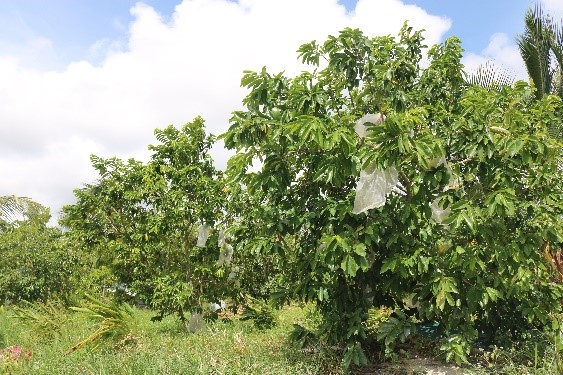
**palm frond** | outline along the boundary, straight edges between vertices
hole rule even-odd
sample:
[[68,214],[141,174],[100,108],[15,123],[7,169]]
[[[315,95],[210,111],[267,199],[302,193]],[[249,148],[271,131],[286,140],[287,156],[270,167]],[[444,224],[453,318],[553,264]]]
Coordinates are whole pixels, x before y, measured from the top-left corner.
[[524,33],[516,38],[520,53],[524,61],[528,74],[536,89],[536,97],[539,99],[545,95],[552,93],[554,88],[554,76],[557,70],[552,67],[552,55],[559,61],[563,58],[563,48],[557,48],[557,40],[563,40],[563,32],[550,15],[546,14],[542,6],[539,3],[533,8],[528,9],[525,15],[525,29]]
[[26,197],[20,197],[13,195],[8,195],[4,196],[0,196],[0,220],[2,220],[10,222],[26,216],[27,213],[34,212],[42,212],[47,209],[40,204]]
[[467,74],[467,82],[472,85],[476,85],[484,88],[497,90],[504,86],[511,86],[514,82],[514,75],[509,72],[501,66],[490,60],[485,63],[478,66],[476,70]]
[[550,47],[552,52],[555,59],[554,64],[552,64],[553,72],[553,82],[552,93],[557,95],[563,98],[563,20],[558,20],[560,21],[552,23],[551,37],[550,42]]
[[12,314],[10,317],[40,333],[44,336],[49,338],[53,336],[53,334],[59,333],[61,327],[68,319],[65,307],[60,301],[50,301],[43,303],[22,301],[19,306],[14,306],[12,309]]
[[550,47],[554,55],[560,70],[563,65],[563,20],[559,20],[558,22],[552,24],[551,36],[550,43]]

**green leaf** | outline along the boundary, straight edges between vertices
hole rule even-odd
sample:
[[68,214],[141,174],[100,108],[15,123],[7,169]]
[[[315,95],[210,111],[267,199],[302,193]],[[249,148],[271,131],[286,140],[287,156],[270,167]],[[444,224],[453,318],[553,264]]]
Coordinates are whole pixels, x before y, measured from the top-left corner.
[[517,139],[509,142],[507,150],[509,154],[511,157],[514,156],[521,150],[525,143],[524,141]]
[[341,264],[341,268],[347,276],[355,277],[357,272],[360,267],[361,266],[357,264],[355,257],[350,254],[346,254],[343,259]]
[[445,277],[440,279],[438,285],[434,285],[434,289],[436,300],[436,305],[440,311],[444,311],[446,303],[450,306],[455,306],[456,304],[452,294],[457,294],[458,292],[456,282],[453,278],[449,277]]
[[486,287],[485,289],[487,294],[488,295],[490,300],[494,302],[498,300],[498,299],[502,297],[502,295],[499,291],[495,289],[490,287]]
[[367,364],[368,362],[367,358],[360,344],[356,342],[356,343],[348,345],[345,351],[343,358],[343,368],[349,368],[350,364],[355,364],[353,365],[359,366]]
[[397,266],[397,259],[391,258],[393,259],[386,259],[383,263],[380,272],[380,274],[382,274],[388,271],[390,271],[392,272],[396,270]]
[[354,253],[362,257],[365,257],[366,255],[366,245],[362,243],[359,243],[354,246]]

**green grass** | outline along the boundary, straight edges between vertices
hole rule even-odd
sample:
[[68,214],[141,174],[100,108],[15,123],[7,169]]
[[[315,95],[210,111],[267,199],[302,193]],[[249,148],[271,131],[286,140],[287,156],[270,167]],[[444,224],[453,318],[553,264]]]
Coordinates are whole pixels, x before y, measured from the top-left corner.
[[[69,349],[92,334],[101,322],[76,318],[80,315],[71,311],[54,311],[47,326],[44,319],[39,319],[35,325],[32,319],[23,320],[11,318],[14,311],[8,308],[0,309],[0,349],[10,346],[19,346],[32,352],[31,361],[21,361],[14,365],[7,366],[0,363],[0,374],[113,374],[333,374],[343,374],[338,354],[322,351],[300,351],[288,344],[287,339],[295,323],[314,323],[315,319],[310,308],[303,308],[293,305],[276,312],[278,325],[270,329],[258,330],[252,321],[243,321],[237,318],[227,321],[218,320],[207,324],[204,330],[195,334],[187,333],[179,321],[170,316],[159,322],[150,322],[153,312],[142,309],[133,309],[133,320],[129,323],[130,331],[123,336],[104,341],[97,350],[89,350],[90,346],[68,353]],[[556,361],[560,356],[549,343],[551,337],[531,337],[529,343],[518,348],[477,351],[472,358],[474,365],[463,370],[469,374],[515,374],[554,375],[559,374]],[[384,366],[374,365],[356,371],[365,374],[405,374],[404,359],[424,354],[432,356],[432,351],[428,349],[428,343],[415,339],[398,350],[398,362]],[[539,342],[548,347],[541,354],[537,350]],[[375,360],[380,354],[373,352],[368,356]]]
[[3,370],[11,374],[184,374],[299,374],[342,373],[337,357],[321,353],[304,354],[288,345],[286,339],[295,321],[303,318],[303,312],[299,307],[291,306],[285,308],[279,315],[279,325],[273,329],[261,331],[257,330],[251,321],[244,322],[237,319],[227,322],[219,320],[211,323],[202,331],[195,334],[186,333],[179,322],[172,318],[166,318],[161,322],[151,322],[149,318],[155,314],[145,310],[134,309],[135,325],[130,333],[115,343],[108,343],[93,352],[85,349],[66,354],[71,347],[88,336],[96,329],[96,325],[86,320],[68,319],[62,323],[58,332],[47,335],[31,327],[29,323],[21,323],[9,316],[11,311],[0,312],[0,334],[3,338],[4,347],[16,345],[32,351],[31,360]]

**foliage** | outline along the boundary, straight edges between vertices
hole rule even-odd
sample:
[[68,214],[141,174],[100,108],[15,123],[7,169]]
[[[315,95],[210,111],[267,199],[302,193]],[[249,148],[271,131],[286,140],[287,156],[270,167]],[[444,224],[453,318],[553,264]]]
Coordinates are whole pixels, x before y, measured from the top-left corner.
[[261,330],[274,328],[277,324],[276,318],[274,310],[270,304],[261,300],[254,299],[251,297],[247,297],[247,301],[243,308],[241,320],[251,320],[256,328]]
[[12,314],[11,317],[19,321],[20,323],[42,335],[49,338],[58,332],[63,324],[68,320],[68,316],[62,303],[56,301],[50,300],[44,303],[35,302],[33,303],[25,301],[20,302],[20,306],[13,306],[11,310]]
[[279,325],[269,330],[257,330],[236,316],[228,323],[218,320],[209,323],[205,331],[199,334],[187,334],[180,322],[172,317],[166,317],[160,322],[150,323],[151,310],[133,308],[134,323],[131,334],[136,340],[126,345],[119,345],[120,341],[110,341],[98,351],[78,350],[69,355],[63,354],[81,338],[92,333],[92,321],[88,319],[73,319],[65,322],[57,334],[57,339],[46,344],[46,338],[25,326],[15,322],[7,317],[11,312],[0,314],[0,332],[6,332],[6,346],[18,345],[32,351],[32,360],[23,362],[19,368],[14,368],[10,374],[29,374],[40,375],[63,374],[200,374],[228,374],[232,375],[253,374],[281,375],[288,374],[343,374],[335,357],[323,352],[300,352],[287,345],[286,338],[293,322],[303,318],[303,311],[295,306],[285,306],[282,311],[275,312]]
[[[523,34],[519,35],[516,40],[528,74],[535,88],[535,97],[539,99],[551,93],[563,98],[563,20],[555,21],[551,15],[546,13],[541,4],[537,3],[534,8],[530,8],[526,11],[524,19],[525,30]],[[551,136],[559,140],[563,140],[563,124],[559,121],[548,128]]]
[[301,277],[295,253],[290,250],[295,246],[294,240],[290,235],[284,238],[263,236],[259,228],[277,225],[271,215],[263,215],[264,211],[260,197],[250,194],[247,189],[242,188],[232,181],[227,181],[229,191],[227,205],[225,210],[232,225],[228,226],[226,231],[234,240],[232,244],[234,248],[233,267],[229,276],[234,280],[234,286],[238,292],[231,295],[234,303],[245,304],[245,296],[261,300],[272,299],[273,304],[278,307],[290,301],[283,291],[291,288],[295,281]]
[[0,196],[0,222],[10,222],[15,221],[24,217],[28,219],[31,217],[36,218],[39,220],[49,215],[49,210],[45,207],[29,198],[12,195],[8,195],[6,196]]
[[[87,319],[70,319],[60,325],[56,340],[49,340],[49,337],[25,325],[19,324],[8,316],[12,314],[9,308],[5,313],[0,313],[0,332],[4,333],[5,339],[0,348],[19,346],[32,352],[31,361],[20,361],[19,366],[10,368],[10,374],[87,374],[94,373],[117,374],[179,374],[190,373],[255,374],[340,374],[345,373],[333,351],[326,350],[316,345],[305,350],[297,350],[287,344],[286,337],[292,329],[293,323],[307,321],[308,307],[302,308],[290,304],[275,312],[279,325],[269,330],[257,330],[236,316],[227,323],[219,319],[209,323],[205,331],[198,335],[187,334],[180,323],[171,317],[166,317],[160,322],[150,323],[151,312],[145,309],[132,308],[136,324],[132,327],[132,335],[136,340],[126,345],[110,345],[107,350],[95,351],[80,350],[68,355],[63,355],[79,338],[88,336],[92,331],[92,322]],[[499,346],[472,351],[469,365],[462,371],[474,374],[543,374],[547,375],[558,374],[552,333],[535,331],[529,332],[526,339],[509,347],[500,348]],[[354,373],[403,374],[406,368],[390,370],[388,362],[386,371],[376,364],[370,367],[358,367]],[[559,357],[563,353],[559,347]]]
[[563,25],[561,21],[555,22],[552,16],[546,14],[542,6],[538,3],[535,7],[527,10],[524,21],[525,29],[524,33],[518,36],[517,41],[520,51],[530,78],[536,88],[535,95],[539,99],[548,94],[556,94],[563,98]]
[[78,255],[68,247],[62,238],[60,229],[46,226],[50,216],[47,209],[36,203],[29,205],[30,210],[23,212],[21,219],[9,223],[4,231],[0,231],[0,297],[5,301],[16,302],[21,300],[36,301],[45,301],[52,297],[67,297],[74,289],[75,283],[74,277],[79,267]]
[[318,337],[313,330],[307,328],[299,324],[294,324],[293,329],[290,334],[289,338],[294,346],[300,350],[316,346],[320,343]]
[[[397,40],[389,36],[369,39],[358,30],[346,29],[322,44],[312,42],[299,47],[300,58],[314,68],[293,78],[267,72],[245,72],[241,82],[250,92],[243,101],[246,110],[234,112],[228,132],[222,136],[227,147],[238,152],[228,163],[227,181],[251,196],[258,204],[251,210],[242,212],[232,231],[243,224],[247,251],[279,256],[284,270],[299,275],[285,291],[286,296],[316,303],[324,319],[317,334],[325,344],[344,346],[344,364],[364,361],[361,344],[366,337],[364,321],[370,306],[403,307],[410,298],[419,320],[438,320],[449,338],[462,348],[461,353],[483,332],[493,333],[487,339],[495,342],[518,330],[551,324],[548,312],[561,310],[562,285],[554,282],[554,274],[542,255],[543,243],[558,249],[563,241],[561,175],[557,169],[560,145],[547,134],[547,128],[559,120],[562,112],[561,100],[551,95],[535,102],[532,91],[523,81],[494,91],[466,85],[462,71],[460,42],[454,37],[429,49],[430,66],[420,69],[423,35],[404,25]],[[382,206],[356,215],[352,211],[359,171],[368,168],[396,168],[400,180]],[[368,138],[359,138],[354,133],[353,124],[367,113],[386,115],[381,125],[367,125]],[[436,207],[449,214],[438,220],[433,213]],[[258,172],[248,169],[257,161],[261,162]]]
[[383,341],[388,351],[397,340],[404,343],[409,336],[415,332],[416,328],[415,324],[416,320],[399,310],[396,310],[394,316],[389,317],[386,321],[381,322],[377,332],[377,338],[379,341]]
[[366,333],[374,338],[376,336],[382,323],[386,322],[393,313],[393,309],[385,306],[382,306],[378,308],[370,308],[367,313],[367,317],[365,321]]
[[395,357],[394,348],[397,341],[404,343],[410,336],[416,332],[416,319],[400,310],[394,310],[387,307],[383,306],[379,308],[370,308],[367,314],[367,318],[365,322],[366,334],[371,338],[383,343],[385,347],[385,355],[388,357]]
[[[216,302],[227,292],[230,261],[219,263],[220,253],[230,246],[221,231],[225,191],[221,173],[215,170],[209,151],[214,138],[205,134],[203,119],[197,118],[180,129],[171,126],[155,132],[159,144],[148,146],[152,154],[147,164],[135,160],[123,161],[117,158],[103,159],[92,155],[92,163],[100,175],[99,181],[76,191],[77,203],[63,208],[64,217],[60,222],[69,228],[68,239],[85,248],[93,257],[93,269],[106,280],[115,277],[117,284],[131,293],[136,300],[148,302],[158,311],[160,320],[166,314],[177,314],[185,323],[186,313],[200,309],[205,303]],[[197,247],[197,231],[201,225],[208,225],[212,230],[205,244]],[[99,272],[104,267],[112,273]]]
[[115,342],[128,334],[132,331],[132,325],[134,324],[133,311],[131,307],[125,303],[119,305],[114,302],[106,303],[96,299],[85,293],[86,300],[81,307],[70,307],[71,310],[81,313],[81,319],[87,318],[95,320],[99,325],[94,332],[84,339],[74,345],[68,350],[67,354],[84,348],[89,346],[93,350],[97,349],[105,341],[110,341]]
[[541,374],[551,375],[552,374],[559,374],[563,372],[563,347],[562,342],[563,336],[563,332],[543,331],[534,330],[527,333],[521,340],[507,347],[500,347],[495,345],[485,349],[481,348],[477,351],[475,351],[471,361],[476,365],[476,374],[494,374],[498,373],[514,375],[526,373]]
[[445,357],[447,361],[455,361],[459,365],[468,363],[468,359],[471,349],[471,342],[468,340],[466,335],[460,334],[452,334],[447,337],[444,341],[440,349],[446,353]]

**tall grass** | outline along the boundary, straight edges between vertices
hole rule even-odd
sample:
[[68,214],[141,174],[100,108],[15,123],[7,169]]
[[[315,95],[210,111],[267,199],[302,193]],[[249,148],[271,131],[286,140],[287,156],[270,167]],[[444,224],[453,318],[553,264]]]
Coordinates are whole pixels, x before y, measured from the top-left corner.
[[[112,311],[98,311],[90,304],[90,312],[82,310],[75,312],[59,306],[59,310],[47,308],[49,318],[40,318],[41,308],[32,308],[34,318],[13,318],[19,309],[8,308],[0,312],[0,349],[16,345],[31,352],[31,358],[4,369],[0,362],[0,373],[49,375],[56,374],[100,375],[105,374],[234,374],[343,374],[339,356],[317,345],[313,350],[299,350],[286,341],[297,322],[305,326],[315,323],[310,307],[287,306],[280,311],[274,311],[278,324],[270,329],[258,329],[253,321],[244,321],[237,317],[209,322],[203,330],[194,334],[188,333],[179,321],[168,317],[157,323],[149,320],[155,314],[148,310],[134,308],[124,315],[123,307],[101,304]],[[513,348],[495,348],[476,352],[472,358],[473,365],[463,370],[463,374],[515,374],[554,375],[561,374],[561,338],[538,333]],[[81,350],[69,351],[69,349],[95,335],[108,317],[122,319],[125,323],[113,332],[121,333],[99,341],[98,350]],[[391,366],[380,366],[376,364],[365,368],[356,368],[351,371],[363,374],[393,374],[406,373],[400,364],[414,353],[405,353],[409,344],[398,352],[398,362]],[[98,319],[76,319],[85,313],[99,315]],[[45,326],[44,321],[57,332],[51,332]],[[373,352],[370,357],[374,359],[378,356]],[[411,342],[410,349],[417,345]]]
[[88,320],[66,319],[60,327],[58,335],[49,337],[40,335],[23,322],[10,318],[11,312],[0,313],[0,337],[3,333],[5,346],[18,345],[32,352],[31,362],[22,363],[20,367],[10,369],[10,374],[160,374],[342,374],[337,358],[323,353],[305,354],[288,345],[286,340],[294,321],[302,317],[302,311],[297,307],[288,307],[278,316],[279,325],[269,330],[258,330],[252,322],[233,319],[229,322],[218,320],[207,325],[206,329],[195,334],[187,333],[179,322],[168,317],[159,322],[151,322],[150,318],[155,313],[140,309],[132,309],[132,318],[136,323],[126,335],[114,341],[107,341],[96,350],[78,350],[68,353],[68,349],[87,338],[100,327],[100,323]]

